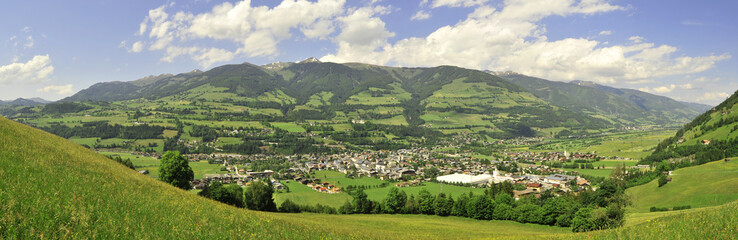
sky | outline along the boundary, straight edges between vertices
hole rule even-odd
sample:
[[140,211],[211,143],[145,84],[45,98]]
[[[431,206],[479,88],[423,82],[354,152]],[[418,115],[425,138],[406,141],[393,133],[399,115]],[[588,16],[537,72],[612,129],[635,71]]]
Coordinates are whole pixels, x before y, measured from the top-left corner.
[[313,56],[325,62],[358,62],[390,66],[421,67],[451,65],[480,70],[511,71],[555,81],[586,80],[609,86],[635,89],[684,101],[716,105],[738,90],[738,14],[738,1],[710,0],[698,1],[676,0],[425,0],[252,0],[240,1],[194,0],[165,1],[143,0],[113,1],[12,0],[3,2],[0,12],[0,100],[37,97],[56,101],[99,82],[130,81],[151,75],[206,70],[222,65],[248,62],[259,65],[275,62],[296,62]]

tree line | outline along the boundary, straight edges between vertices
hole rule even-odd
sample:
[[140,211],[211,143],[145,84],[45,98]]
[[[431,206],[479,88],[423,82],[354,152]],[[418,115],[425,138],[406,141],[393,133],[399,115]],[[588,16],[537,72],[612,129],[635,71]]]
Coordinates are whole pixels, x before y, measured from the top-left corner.
[[94,122],[88,122],[82,123],[82,126],[71,127],[60,124],[53,124],[47,127],[43,127],[40,129],[65,138],[70,138],[75,136],[83,138],[98,137],[102,139],[114,138],[133,139],[151,139],[162,138],[161,135],[165,128],[161,126],[157,126],[145,124],[132,126],[122,126],[117,124],[111,125],[104,121],[98,121]]

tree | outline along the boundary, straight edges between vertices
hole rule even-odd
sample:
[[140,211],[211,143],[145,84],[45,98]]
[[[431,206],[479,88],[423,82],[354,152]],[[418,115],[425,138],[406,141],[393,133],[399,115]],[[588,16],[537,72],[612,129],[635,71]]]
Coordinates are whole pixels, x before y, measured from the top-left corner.
[[276,204],[274,202],[273,198],[273,194],[274,190],[270,183],[266,179],[261,181],[254,181],[246,190],[245,196],[244,200],[248,209],[262,211],[271,211],[273,212],[277,210]]
[[205,197],[224,203],[234,206],[239,207],[244,207],[243,195],[243,191],[241,187],[237,185],[229,184],[231,185],[224,185],[219,181],[212,181],[204,190],[197,194],[201,196]]
[[467,209],[468,217],[481,220],[488,220],[493,219],[493,216],[495,207],[495,203],[492,198],[485,194],[486,195],[478,195],[471,198],[467,205]]
[[456,216],[467,217],[467,211],[466,206],[469,200],[469,196],[466,194],[461,194],[457,200],[454,204],[452,210],[451,215]]
[[405,206],[403,210],[403,213],[408,214],[417,214],[418,212],[418,203],[414,195],[411,195],[408,199]]
[[529,204],[524,204],[517,207],[516,209],[519,215],[518,216],[517,221],[523,223],[539,223],[543,222],[543,214],[540,206],[533,204],[527,203]]
[[577,232],[581,232],[588,231],[596,229],[596,225],[594,223],[591,219],[591,213],[593,209],[588,207],[586,207],[578,210],[575,214],[573,219],[571,223],[572,231]]
[[399,191],[396,187],[392,187],[389,192],[384,202],[385,207],[384,208],[384,212],[390,214],[401,213],[402,208],[405,207],[407,201],[407,197],[404,191]]
[[344,204],[338,209],[338,212],[341,214],[352,214],[353,212],[353,207],[351,204],[347,199]]
[[280,205],[279,210],[280,212],[293,213],[300,213],[301,211],[300,207],[296,204],[291,201],[290,199],[287,199]]
[[438,176],[439,172],[438,168],[432,167],[427,169],[424,172],[424,177],[427,178],[434,178]]
[[517,215],[515,209],[510,205],[498,202],[495,207],[494,209],[493,218],[499,220],[515,220],[517,219]]
[[442,216],[448,216],[450,215],[453,208],[453,200],[451,196],[450,195],[447,199],[444,193],[439,193],[439,194],[435,199],[434,205],[435,207],[435,215]]
[[373,207],[372,203],[368,198],[367,194],[361,189],[360,189],[355,192],[353,203],[353,213],[366,214],[371,213],[373,209]]
[[661,174],[658,180],[658,187],[662,187],[663,185],[667,184],[668,180],[666,176],[662,174]]
[[162,157],[160,166],[159,171],[159,179],[170,184],[179,188],[187,190],[191,188],[190,181],[194,180],[194,173],[185,157],[176,151],[167,151]]
[[429,215],[433,215],[435,214],[435,210],[434,201],[435,201],[434,196],[432,196],[424,187],[418,194],[419,209],[419,213]]

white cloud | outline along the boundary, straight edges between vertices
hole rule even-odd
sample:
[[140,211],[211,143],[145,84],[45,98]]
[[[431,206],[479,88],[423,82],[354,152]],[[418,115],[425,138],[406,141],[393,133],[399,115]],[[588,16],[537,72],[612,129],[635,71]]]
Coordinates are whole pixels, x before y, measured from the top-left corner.
[[[394,43],[387,43],[388,36],[385,29],[362,41],[348,42],[337,38],[338,48],[335,53],[321,57],[322,61],[349,62],[362,62],[385,65],[410,66],[427,66],[452,65],[476,69],[508,70],[555,80],[588,80],[603,83],[627,83],[631,84],[652,82],[654,78],[700,72],[713,68],[716,62],[731,58],[729,54],[693,57],[676,55],[678,49],[672,46],[644,42],[643,37],[633,36],[630,43],[622,45],[612,45],[584,38],[567,38],[551,42],[546,35],[546,28],[539,22],[544,18],[551,16],[589,15],[626,9],[612,4],[605,0],[558,1],[546,0],[532,1],[508,0],[498,9],[488,6],[479,6],[463,20],[455,24],[442,27],[424,37],[401,38]],[[373,26],[385,26],[381,19],[375,18]],[[359,22],[369,22],[372,16],[366,16]]]
[[[482,5],[490,1],[488,0],[434,0],[431,5],[432,8],[445,7],[469,7]],[[422,6],[422,1],[421,4]]]
[[[285,0],[275,7],[271,8],[264,6],[252,6],[250,0],[245,0],[235,3],[225,2],[214,7],[209,12],[198,14],[179,12],[173,14],[167,13],[168,6],[163,6],[150,10],[148,15],[139,27],[139,35],[145,35],[148,31],[148,37],[154,40],[149,47],[150,51],[165,50],[166,54],[162,61],[171,61],[175,56],[188,55],[205,67],[218,62],[231,60],[237,55],[244,55],[248,57],[267,57],[279,55],[277,46],[280,42],[293,36],[293,30],[297,30],[308,39],[325,39],[334,32],[334,24],[336,17],[344,13],[345,0],[319,0],[315,2],[306,0]],[[204,39],[235,43],[238,47],[233,50],[195,47],[193,42]],[[180,54],[183,50],[187,54]]]
[[420,10],[409,19],[414,20],[423,20],[427,19],[431,17],[430,13],[429,13],[426,11]]
[[202,67],[206,68],[218,62],[223,62],[232,60],[234,57],[234,53],[228,51],[223,49],[215,48],[208,49],[201,49],[198,54],[192,56],[193,60],[199,62]]
[[612,33],[612,31],[608,30],[604,30],[606,31],[602,31],[598,34],[604,36],[611,35]]
[[714,101],[720,102],[729,97],[731,95],[725,92],[706,92],[701,96],[696,98],[697,103],[698,102],[716,102]]
[[166,55],[159,60],[166,62],[173,62],[175,58],[182,56],[188,56],[199,64],[204,68],[207,68],[218,62],[230,61],[235,57],[235,53],[222,49],[217,48],[213,48],[205,49],[207,48],[189,47],[181,47],[171,46],[166,49]]
[[143,43],[140,41],[138,41],[134,43],[129,51],[130,52],[138,53],[142,51],[144,48]]
[[721,80],[721,78],[710,78],[704,77],[700,77],[698,78],[693,81],[700,83],[713,82],[717,82]]
[[26,83],[37,83],[46,81],[53,72],[54,68],[50,63],[50,59],[48,55],[37,55],[27,62],[23,63],[14,62],[8,65],[0,66],[0,84],[7,84],[19,82]]
[[350,15],[338,18],[341,26],[341,33],[334,38],[338,45],[337,55],[327,55],[320,59],[323,61],[332,61],[337,62],[346,60],[360,62],[366,62],[387,61],[386,56],[381,56],[376,50],[385,48],[390,46],[386,39],[395,36],[395,33],[390,32],[386,29],[386,25],[377,15],[386,14],[389,9],[382,7],[363,7],[353,11]]
[[32,29],[28,26],[26,26],[22,29],[20,30],[25,33],[29,33],[31,30]]
[[644,38],[640,36],[632,36],[628,39],[634,43],[639,43],[643,42]]
[[660,94],[669,93],[677,89],[686,90],[694,89],[693,88],[692,84],[688,83],[679,85],[672,84],[656,87],[652,88],[654,89],[647,88],[649,87],[639,88],[640,92],[641,91],[653,93],[658,93]]
[[48,93],[50,93],[58,95],[68,95],[74,93],[73,86],[72,84],[69,84],[65,85],[49,85],[42,88],[37,89],[37,92]]
[[27,36],[26,41],[26,43],[24,45],[25,48],[32,48],[34,45],[34,40],[32,36]]

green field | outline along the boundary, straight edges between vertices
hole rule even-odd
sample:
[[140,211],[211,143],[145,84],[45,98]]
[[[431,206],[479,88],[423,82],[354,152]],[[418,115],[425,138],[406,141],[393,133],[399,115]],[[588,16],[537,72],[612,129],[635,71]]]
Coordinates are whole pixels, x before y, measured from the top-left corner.
[[560,151],[595,153],[600,156],[607,157],[614,157],[627,158],[639,160],[651,154],[652,150],[658,143],[664,139],[674,135],[675,130],[655,130],[651,131],[619,133],[598,137],[567,139],[556,139],[549,143],[539,147],[538,151]]
[[83,145],[92,146],[96,143],[99,138],[85,138],[73,137],[69,139],[69,140],[78,144]]
[[[431,194],[436,195],[442,192],[448,196],[450,195],[456,198],[462,194],[467,194],[472,191],[475,194],[483,194],[484,190],[483,188],[475,188],[456,186],[452,185],[435,183],[431,182],[424,182],[422,186],[412,187],[408,187],[398,188],[402,191],[405,191],[408,196],[413,195],[417,196],[419,192],[423,189],[428,190]],[[384,199],[389,192],[390,188],[395,186],[389,186],[391,187],[379,188],[375,188],[369,189],[365,191],[367,194],[369,199],[376,201],[380,201]]]
[[374,186],[379,185],[387,182],[376,178],[367,177],[355,178],[349,178],[345,177],[345,174],[336,171],[322,170],[320,171],[315,171],[312,175],[313,177],[321,179],[321,181],[328,182],[342,188],[344,188],[350,185],[359,186]]
[[[443,217],[419,215],[328,215],[304,213],[300,214],[279,214],[278,218],[319,231],[336,232],[348,238],[369,239],[522,239],[534,239],[544,237],[552,237],[562,234],[571,235],[571,230],[566,228],[520,223],[508,221],[482,221],[457,217]],[[330,223],[328,224],[315,224],[317,223]]]
[[603,160],[592,163],[595,167],[602,166],[606,168],[613,168],[620,164],[624,165],[625,167],[629,167],[636,166],[638,161],[634,160]]
[[289,132],[304,132],[307,131],[303,128],[294,123],[284,122],[275,122],[270,124],[274,125],[273,126]]
[[[99,152],[100,154],[105,155],[119,156],[124,159],[130,159],[133,163],[137,170],[150,170],[148,175],[154,178],[158,178],[158,170],[160,162],[159,160],[153,158],[129,153],[107,152]],[[217,164],[210,164],[206,161],[197,161],[195,162],[189,162],[190,167],[192,168],[196,179],[202,178],[206,174],[221,174],[228,172],[219,170],[224,166]]]
[[669,207],[689,205],[693,208],[721,205],[738,199],[738,159],[734,159],[727,163],[723,161],[713,162],[698,166],[679,169],[673,172],[672,181],[659,188],[657,181],[653,181],[647,184],[628,189],[626,192],[631,198],[633,205],[629,210],[633,212],[648,212],[650,207]]
[[666,138],[673,136],[675,131],[671,130],[660,130],[658,131],[653,131],[619,134],[612,136],[606,136],[601,138],[601,144],[590,146],[580,146],[582,147],[572,149],[572,151],[587,152],[595,152],[601,156],[615,156],[624,158],[641,159],[649,155],[654,147],[661,141]]
[[130,159],[136,168],[143,167],[153,166],[157,166],[161,163],[160,162],[159,160],[151,157],[143,156],[129,153],[109,152],[97,152],[100,154],[107,156],[119,156],[123,159]]
[[275,202],[278,206],[287,199],[289,199],[297,204],[313,206],[319,203],[325,205],[333,207],[337,209],[347,201],[351,201],[353,198],[345,193],[336,193],[332,194],[316,192],[309,187],[298,182],[292,181],[288,183],[282,182],[289,188],[290,192],[286,193],[278,193],[274,195]]
[[242,141],[240,138],[232,137],[219,137],[217,140],[216,145],[222,146],[225,145],[239,144],[243,142]]

